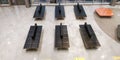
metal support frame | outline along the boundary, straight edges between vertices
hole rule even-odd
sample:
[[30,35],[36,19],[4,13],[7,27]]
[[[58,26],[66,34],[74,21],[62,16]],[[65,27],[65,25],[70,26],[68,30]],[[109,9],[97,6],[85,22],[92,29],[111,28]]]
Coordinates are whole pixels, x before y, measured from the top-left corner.
[[29,0],[25,0],[25,4],[28,9],[31,5],[31,1]]
[[111,6],[115,6],[116,5],[116,1],[118,0],[112,0],[110,4]]

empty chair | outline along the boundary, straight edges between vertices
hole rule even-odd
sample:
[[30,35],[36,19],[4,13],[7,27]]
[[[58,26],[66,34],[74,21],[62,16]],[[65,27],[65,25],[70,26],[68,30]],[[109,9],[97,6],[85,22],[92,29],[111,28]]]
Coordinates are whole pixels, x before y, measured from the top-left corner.
[[117,30],[117,37],[119,41],[120,39],[120,25],[118,25]]
[[55,48],[60,49],[68,49],[69,47],[69,40],[68,36],[67,27],[66,25],[62,25],[62,22],[60,25],[56,25],[55,28]]
[[34,14],[33,18],[38,19],[43,19],[45,15],[45,6],[44,6],[40,4],[38,7],[37,5],[37,7]]
[[85,23],[84,25],[80,25],[80,31],[82,38],[83,41],[86,48],[89,49],[97,49],[100,45],[98,40],[90,24]]
[[87,18],[87,16],[84,9],[82,5],[78,5],[80,4],[78,2],[77,5],[74,5],[74,9],[75,15],[77,19],[84,19],[86,16]]
[[24,49],[31,50],[32,49],[36,49],[34,50],[38,49],[39,45],[40,39],[42,28],[42,26],[37,26],[37,24],[34,25],[36,26],[31,26],[29,31],[28,34],[24,47]]
[[59,5],[55,6],[55,18],[58,19],[64,19],[65,18],[65,14],[64,7],[62,4],[61,6],[59,2]]

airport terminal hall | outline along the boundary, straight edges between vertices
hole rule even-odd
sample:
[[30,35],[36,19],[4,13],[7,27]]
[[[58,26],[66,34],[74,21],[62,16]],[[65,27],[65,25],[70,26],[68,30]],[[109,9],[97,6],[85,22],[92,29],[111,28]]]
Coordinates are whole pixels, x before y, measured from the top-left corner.
[[0,60],[120,60],[120,0],[0,0]]

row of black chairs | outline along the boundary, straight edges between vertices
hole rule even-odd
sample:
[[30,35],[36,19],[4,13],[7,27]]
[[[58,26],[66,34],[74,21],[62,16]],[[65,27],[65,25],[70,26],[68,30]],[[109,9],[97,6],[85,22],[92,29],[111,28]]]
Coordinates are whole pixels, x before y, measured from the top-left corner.
[[[95,49],[99,47],[100,45],[96,36],[93,29],[92,28],[90,24],[85,23],[84,25],[79,25],[80,29],[80,34],[81,32],[82,39],[84,43],[84,46],[88,49]],[[68,49],[70,47],[69,42],[69,38],[68,34],[67,25],[62,25],[62,23],[59,24],[61,25],[56,25],[55,28],[55,48],[60,49]],[[31,26],[29,31],[28,34],[24,47],[24,49],[31,50],[37,50],[39,46],[40,39],[42,31],[42,26],[37,26],[37,24],[34,25],[36,26]]]
[[[77,19],[84,19],[86,16],[87,18],[87,16],[84,9],[82,5],[79,5],[79,3],[76,5],[74,5],[74,9],[75,15]],[[34,14],[33,18],[42,20],[43,18],[44,20],[45,14],[45,6],[44,6],[41,4],[38,6],[37,7]],[[56,5],[55,8],[55,18],[59,20],[60,19],[64,19],[65,17],[65,13],[64,6],[62,4],[61,6],[59,2],[59,5]]]
[[[84,44],[87,49],[89,49],[98,48],[100,45],[92,28],[90,24],[85,23],[84,25],[80,25],[80,30]],[[62,22],[60,25],[56,25],[55,28],[55,48],[60,49],[68,49],[70,47],[69,42],[69,38],[67,29],[67,25],[62,25]],[[34,50],[32,49],[36,50],[38,49],[41,35],[42,31],[42,26],[37,26],[37,24],[34,25],[36,26],[31,26],[29,31],[28,34],[24,47],[24,49],[30,50]],[[82,5],[79,5],[79,3],[76,5],[74,5],[74,9],[75,15],[77,19],[84,19],[86,16],[87,18],[87,16],[84,9]],[[65,13],[64,6],[59,4],[60,5],[56,5],[55,8],[55,18],[58,19],[64,19],[65,17]],[[43,19],[45,15],[45,6],[44,6],[40,4],[40,6],[36,6],[38,7],[36,9],[33,17],[36,19]]]

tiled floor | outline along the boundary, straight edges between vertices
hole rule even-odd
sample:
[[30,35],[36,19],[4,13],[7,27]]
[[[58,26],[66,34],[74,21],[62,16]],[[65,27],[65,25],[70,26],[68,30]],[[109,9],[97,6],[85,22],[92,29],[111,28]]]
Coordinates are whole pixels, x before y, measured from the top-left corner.
[[[20,6],[4,7],[0,7],[0,60],[74,60],[75,57],[82,57],[86,60],[113,60],[113,57],[116,56],[120,56],[120,43],[117,42],[104,33],[97,24],[94,18],[94,16],[93,14],[95,9],[99,7],[109,7],[111,6],[103,5],[105,6],[97,5],[98,6],[92,5],[88,5],[90,6],[84,6],[84,8],[86,12],[88,17],[84,20],[76,20],[73,9],[73,6],[65,6],[65,10],[66,16],[64,20],[55,20],[54,13],[55,15],[54,11],[55,7],[53,6],[47,6],[46,9],[46,16],[44,20],[40,21],[34,21],[33,16],[34,12],[36,7],[27,8],[24,6]],[[80,24],[84,24],[84,22],[91,24],[94,30],[101,45],[101,47],[95,50],[86,50],[83,43],[79,30],[79,26]],[[38,51],[27,51],[23,49],[24,44],[29,30],[30,25],[34,25],[34,23],[36,23],[43,26],[43,29],[41,39],[41,43],[39,48]],[[55,25],[57,25],[61,23],[61,22],[66,25],[67,25],[68,29],[69,38],[70,42],[70,47],[68,51],[59,51],[54,49],[54,39]],[[112,8],[119,8],[120,6],[116,6]]]

